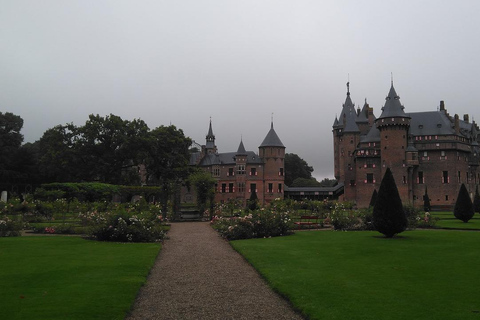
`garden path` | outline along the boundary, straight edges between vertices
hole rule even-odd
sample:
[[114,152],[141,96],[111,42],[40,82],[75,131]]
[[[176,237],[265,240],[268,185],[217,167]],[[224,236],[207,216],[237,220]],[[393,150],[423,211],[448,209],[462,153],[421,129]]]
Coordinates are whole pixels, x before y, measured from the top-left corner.
[[184,222],[172,223],[168,236],[145,284],[140,291],[131,312],[125,319],[282,319],[303,319],[299,314],[295,313],[287,302],[271,290],[255,269],[210,227],[208,222]]

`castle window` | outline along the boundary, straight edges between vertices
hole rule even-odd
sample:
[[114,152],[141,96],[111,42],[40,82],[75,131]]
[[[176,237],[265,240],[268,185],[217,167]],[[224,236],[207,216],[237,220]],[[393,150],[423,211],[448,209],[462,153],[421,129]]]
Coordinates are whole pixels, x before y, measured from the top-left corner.
[[284,168],[279,168],[279,176],[284,176]]
[[235,192],[234,188],[234,184],[233,183],[229,183],[229,192],[231,193]]
[[280,182],[278,185],[278,193],[282,193],[282,185]]
[[221,193],[226,193],[226,183],[222,183],[221,188]]
[[213,170],[213,176],[215,177],[219,177],[220,175],[220,168],[218,167],[214,167]]
[[257,176],[257,173],[256,168],[251,168],[250,171],[250,176]]
[[460,183],[461,181],[461,173],[462,172],[458,171],[457,176],[457,182]]
[[245,192],[245,183],[243,182],[239,183],[238,184],[238,192],[242,192],[241,193]]
[[356,185],[355,180],[350,180],[350,186],[354,187]]
[[448,195],[445,195],[445,201],[448,201],[449,197]]
[[237,174],[245,174],[245,165],[238,165],[237,170]]
[[441,151],[440,161],[441,160],[446,160],[447,159],[446,152],[445,151]]
[[374,176],[373,178],[373,173],[367,173],[365,182],[368,183],[375,183]]
[[251,183],[250,186],[249,192],[251,193],[255,193],[258,192],[257,187],[256,189],[256,185],[255,183]]
[[230,176],[234,176],[234,168],[229,168],[228,173],[227,175]]
[[449,180],[448,171],[443,171],[442,178],[442,183],[447,184],[445,183],[449,183]]
[[268,183],[268,191],[269,193],[273,193],[273,183]]
[[424,176],[422,171],[420,171],[418,172],[417,183],[420,184],[424,184]]
[[403,184],[406,184],[407,182],[406,176],[403,176]]

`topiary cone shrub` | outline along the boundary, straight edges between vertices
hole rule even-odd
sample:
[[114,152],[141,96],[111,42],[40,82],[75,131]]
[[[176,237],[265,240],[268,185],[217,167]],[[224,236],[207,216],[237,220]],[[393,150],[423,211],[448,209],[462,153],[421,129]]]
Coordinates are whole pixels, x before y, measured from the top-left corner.
[[377,197],[378,194],[376,189],[374,189],[374,193],[373,191],[372,196],[370,200],[369,207],[374,207]]
[[431,210],[431,205],[429,195],[428,197],[427,186],[425,189],[425,193],[423,197],[424,203],[424,211],[426,212],[430,212]]
[[394,178],[389,167],[387,169],[381,183],[373,211],[373,223],[376,230],[383,234],[388,238],[392,237],[396,234],[403,232],[406,228],[408,223]]
[[480,213],[480,195],[478,189],[478,184],[476,187],[476,191],[475,193],[473,205],[474,205],[474,211]]
[[474,213],[474,208],[471,200],[467,190],[464,184],[462,184],[460,188],[456,203],[454,209],[454,216],[458,219],[466,223],[473,217]]

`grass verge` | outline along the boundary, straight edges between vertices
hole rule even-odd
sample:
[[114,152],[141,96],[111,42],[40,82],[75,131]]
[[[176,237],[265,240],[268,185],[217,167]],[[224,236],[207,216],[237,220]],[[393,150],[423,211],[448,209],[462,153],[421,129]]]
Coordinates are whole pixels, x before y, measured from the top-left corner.
[[114,243],[91,241],[76,237],[28,237],[0,238],[0,264],[2,271],[0,275],[0,307],[3,319],[122,319],[129,310],[139,289],[145,280],[161,247],[159,243]]
[[480,262],[478,247],[480,233],[472,232],[431,230],[404,232],[399,238],[385,239],[378,232],[337,232],[323,231],[299,232],[292,236],[267,239],[256,239],[232,241],[233,247],[243,255],[267,280],[272,287],[286,297],[299,309],[312,319],[480,319],[480,301],[477,296],[480,279],[477,268]]

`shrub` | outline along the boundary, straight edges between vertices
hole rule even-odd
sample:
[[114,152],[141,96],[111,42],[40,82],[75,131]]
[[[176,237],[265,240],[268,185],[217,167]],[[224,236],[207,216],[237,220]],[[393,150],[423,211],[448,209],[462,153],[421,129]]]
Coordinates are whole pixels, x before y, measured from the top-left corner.
[[332,211],[330,215],[329,220],[335,230],[341,230],[345,231],[350,230],[374,230],[372,219],[372,212],[371,208],[356,210],[358,209],[353,209],[349,203],[337,203]]
[[403,232],[406,228],[408,223],[407,220],[394,178],[389,167],[387,169],[381,183],[373,211],[373,220],[376,230],[385,235],[386,237],[390,238],[399,233]]
[[6,216],[3,216],[0,220],[0,237],[6,237],[19,236],[21,235],[22,225],[21,221],[17,220],[13,220]]
[[474,211],[480,213],[480,195],[478,190],[478,186],[477,184],[473,203],[474,207]]
[[286,235],[289,234],[292,224],[288,212],[280,212],[269,209],[262,209],[254,211],[247,215],[242,217],[223,218],[215,216],[211,223],[213,228],[219,232],[221,236],[229,240],[270,237]]
[[98,222],[91,230],[91,236],[100,241],[133,242],[154,242],[164,240],[165,232],[161,224],[161,215],[156,221],[151,219],[148,214],[142,215],[130,215],[125,212],[113,214],[111,213],[96,214],[95,218]]
[[462,182],[459,192],[456,203],[454,209],[454,216],[458,219],[466,223],[472,218],[474,214],[474,210],[473,205],[467,190],[464,184]]

